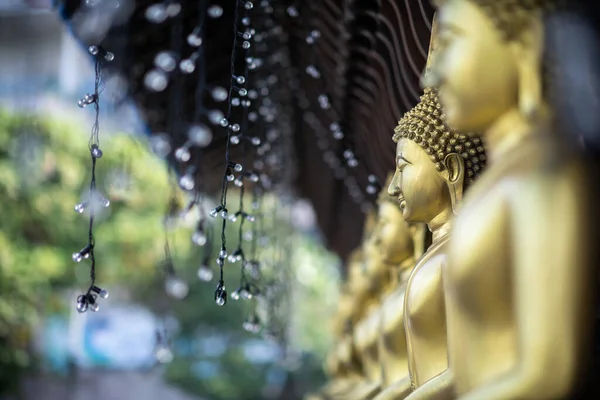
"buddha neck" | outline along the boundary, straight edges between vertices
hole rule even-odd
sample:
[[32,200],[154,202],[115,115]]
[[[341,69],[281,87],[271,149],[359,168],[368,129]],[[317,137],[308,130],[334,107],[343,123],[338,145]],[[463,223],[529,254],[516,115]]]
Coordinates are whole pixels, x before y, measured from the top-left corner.
[[487,130],[484,136],[484,140],[490,165],[501,161],[524,139],[529,136],[532,130],[532,126],[517,109],[512,109],[497,119]]
[[451,226],[451,221],[455,214],[452,211],[452,207],[449,207],[443,211],[431,220],[427,225],[429,229],[432,233],[432,244],[434,244],[443,238],[449,233]]

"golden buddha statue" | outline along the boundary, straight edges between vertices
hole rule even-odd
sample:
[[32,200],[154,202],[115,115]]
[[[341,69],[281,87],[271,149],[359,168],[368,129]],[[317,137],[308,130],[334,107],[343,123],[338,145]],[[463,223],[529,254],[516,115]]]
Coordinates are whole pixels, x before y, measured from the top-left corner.
[[382,371],[379,347],[381,332],[381,311],[382,299],[388,294],[395,289],[399,282],[399,275],[403,266],[406,271],[405,262],[409,263],[409,268],[414,265],[415,255],[415,228],[406,223],[398,206],[385,190],[381,194],[378,202],[376,226],[372,235],[372,249],[375,250],[367,261],[369,282],[368,299],[356,299],[365,306],[364,317],[356,324],[354,332],[355,345],[358,357],[363,367],[363,373],[366,381],[365,388],[361,393],[354,393],[351,399],[363,399],[370,398],[380,390],[382,382]]
[[[363,252],[366,247],[365,242],[362,247],[357,248],[350,254],[347,265],[348,277],[341,289],[338,302],[338,309],[333,319],[332,330],[335,341],[335,346],[326,358],[325,371],[330,380],[316,393],[312,393],[305,396],[305,400],[331,399],[336,397],[341,398],[349,393],[358,381],[362,380],[362,367],[357,359],[353,341],[353,321],[357,320],[356,313],[362,312],[362,308],[357,308],[353,296],[365,286],[358,283],[364,280],[365,269]],[[366,242],[373,227],[374,216],[364,226],[369,229],[365,235]]]
[[[416,264],[409,277],[405,287],[399,287],[396,294],[387,299],[385,309],[396,310],[387,314],[383,326],[383,339],[388,345],[390,356],[396,360],[396,365],[389,361],[387,387],[376,399],[403,399],[411,393],[413,398],[448,395],[445,373],[448,365],[446,346],[446,324],[442,276],[442,268],[447,257],[446,248],[451,222],[457,210],[464,191],[485,166],[485,153],[479,139],[460,134],[448,128],[443,121],[443,114],[434,89],[426,88],[419,104],[404,116],[395,130],[393,139],[397,143],[396,172],[388,190],[397,200],[405,220],[411,223],[426,223],[432,234],[432,243]],[[425,390],[419,390],[425,385]]]
[[356,298],[365,299],[365,293],[368,289],[367,268],[365,264],[366,257],[371,257],[375,249],[372,245],[372,234],[376,224],[376,214],[373,210],[366,217],[363,232],[363,242],[360,247],[353,251],[348,259],[347,268],[347,279],[340,292],[337,312],[333,319],[332,330],[336,345],[328,355],[326,359],[325,370],[330,379],[318,392],[307,395],[304,400],[312,400],[338,398],[343,399],[353,393],[359,383],[364,380],[362,372],[362,366],[358,360],[354,346],[353,329],[354,324],[364,315],[364,306],[357,302]]
[[553,6],[553,1],[535,0],[438,0],[439,47],[430,72],[424,79],[423,85],[438,87],[448,124],[457,130],[481,132],[489,157],[489,167],[466,196],[460,213],[453,225],[444,277],[449,361],[455,394],[462,399],[552,399],[573,398],[587,369],[587,357],[591,352],[592,292],[598,279],[593,274],[592,240],[593,190],[592,171],[583,161],[575,145],[556,135],[550,128],[552,121],[544,97],[543,69],[544,13]]

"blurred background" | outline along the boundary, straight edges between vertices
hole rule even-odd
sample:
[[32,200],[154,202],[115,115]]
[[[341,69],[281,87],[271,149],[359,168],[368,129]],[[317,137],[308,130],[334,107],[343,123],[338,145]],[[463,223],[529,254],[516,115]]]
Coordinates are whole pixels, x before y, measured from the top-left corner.
[[[214,240],[201,248],[190,241],[198,217],[177,214],[189,200],[174,184],[166,162],[154,155],[135,107],[127,102],[114,103],[119,87],[109,81],[100,108],[101,143],[105,153],[98,171],[98,190],[111,200],[110,206],[98,215],[95,233],[97,240],[98,280],[110,290],[110,297],[100,303],[101,312],[77,314],[74,300],[89,284],[89,269],[71,261],[71,256],[87,239],[87,219],[72,208],[86,197],[90,176],[88,141],[94,111],[76,107],[81,94],[93,91],[94,69],[86,48],[78,44],[47,1],[0,0],[0,399],[88,400],[93,398],[182,400],[193,399],[295,399],[323,383],[322,361],[330,340],[327,327],[337,296],[340,260],[324,248],[310,203],[295,200],[262,220],[259,250],[264,263],[285,274],[287,312],[278,323],[286,340],[276,340],[267,332],[253,333],[243,329],[243,321],[256,309],[259,317],[269,305],[257,300],[228,302],[226,307],[215,307],[213,299],[215,282],[202,282],[196,274],[204,259],[219,251]],[[239,268],[226,268],[226,279],[232,286],[239,278]],[[230,223],[228,235],[236,236],[237,226]],[[210,208],[216,201],[207,197],[202,206]],[[167,242],[172,260],[164,260]],[[263,202],[280,202],[277,198],[264,197]],[[243,239],[252,241],[252,231]],[[285,267],[274,268],[283,260]]]

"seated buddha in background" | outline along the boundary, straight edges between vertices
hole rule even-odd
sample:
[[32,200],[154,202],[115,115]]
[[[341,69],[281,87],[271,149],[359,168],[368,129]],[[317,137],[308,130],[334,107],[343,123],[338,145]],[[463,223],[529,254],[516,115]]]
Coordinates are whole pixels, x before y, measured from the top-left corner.
[[[362,304],[365,311],[361,320],[356,323],[354,333],[354,340],[358,358],[363,366],[364,382],[363,388],[355,390],[347,399],[369,399],[381,389],[382,377],[381,360],[379,350],[381,306],[381,300],[388,294],[396,288],[400,280],[398,275],[413,267],[415,260],[415,244],[419,231],[417,227],[413,227],[406,223],[399,208],[384,190],[379,197],[376,223],[372,236],[371,256],[367,259],[369,288],[364,299],[357,297],[357,303]],[[388,182],[392,179],[390,174]]]
[[[432,243],[413,268],[405,288],[401,287],[385,301],[385,318],[382,324],[383,341],[390,356],[388,386],[376,399],[403,399],[412,392],[411,398],[451,397],[447,382],[446,322],[442,270],[447,258],[447,245],[451,223],[462,199],[464,192],[483,169],[486,160],[484,150],[479,138],[457,133],[445,125],[435,89],[426,88],[419,104],[404,116],[395,130],[393,140],[397,143],[396,160],[396,172],[389,186],[389,194],[396,198],[405,220],[411,223],[425,223],[432,234]],[[399,367],[408,360],[408,373]],[[403,314],[387,312],[398,308],[403,308]],[[398,364],[394,369],[393,356]]]
[[587,355],[591,353],[592,292],[597,279],[592,273],[595,221],[591,221],[597,196],[591,168],[583,160],[575,145],[552,131],[552,119],[544,98],[543,71],[549,68],[544,59],[544,11],[554,6],[553,1],[473,0],[438,0],[439,48],[430,72],[424,79],[423,85],[438,87],[448,124],[457,130],[481,132],[489,157],[489,168],[470,190],[454,223],[448,249],[448,263],[444,271],[450,368],[456,396],[462,399],[550,399],[573,398],[587,369]]
[[349,257],[347,263],[347,279],[342,285],[340,292],[337,311],[333,318],[332,331],[334,338],[334,347],[326,357],[325,368],[329,380],[318,392],[307,395],[304,400],[330,399],[335,398],[343,398],[350,395],[358,382],[363,381],[362,366],[357,359],[353,337],[354,323],[359,320],[363,312],[363,307],[356,304],[355,297],[365,298],[362,293],[366,291],[368,286],[366,276],[367,268],[365,264],[366,254],[371,254],[372,250],[371,242],[373,230],[376,222],[376,214],[373,210],[366,217],[363,232],[363,241],[360,247],[354,250]]

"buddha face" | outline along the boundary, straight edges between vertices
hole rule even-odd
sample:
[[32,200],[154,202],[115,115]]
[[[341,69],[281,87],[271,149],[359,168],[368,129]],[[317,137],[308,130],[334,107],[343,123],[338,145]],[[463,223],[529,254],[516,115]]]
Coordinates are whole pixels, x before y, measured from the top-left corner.
[[408,222],[421,222],[428,223],[451,206],[451,201],[447,181],[436,168],[429,155],[417,144],[411,140],[402,137],[397,143],[396,160],[396,171],[388,189],[389,194],[397,198],[404,218]]
[[479,7],[469,0],[444,0],[438,9],[439,37],[430,71],[423,79],[423,85],[439,88],[440,101],[443,105],[447,124],[457,130],[465,132],[485,132],[499,117],[515,107],[518,100],[518,73],[514,44],[505,41],[490,19]]
[[412,256],[414,251],[412,239],[408,224],[404,219],[401,211],[398,206],[388,201],[382,201],[378,208],[378,219],[377,232],[379,248],[379,254],[383,263],[389,265],[394,265],[399,264],[408,258]]

